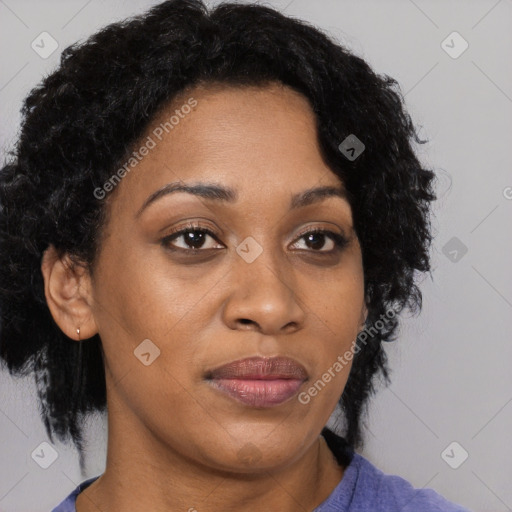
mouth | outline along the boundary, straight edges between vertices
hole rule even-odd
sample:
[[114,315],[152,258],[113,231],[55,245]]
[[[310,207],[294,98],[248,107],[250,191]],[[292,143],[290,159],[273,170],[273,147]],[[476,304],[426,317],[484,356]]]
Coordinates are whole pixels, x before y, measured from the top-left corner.
[[275,407],[287,401],[297,394],[302,384],[308,379],[308,375],[304,367],[293,359],[286,357],[263,358],[259,357],[252,357],[232,362],[207,372],[205,377],[208,383],[216,390],[239,402],[252,407],[259,408]]

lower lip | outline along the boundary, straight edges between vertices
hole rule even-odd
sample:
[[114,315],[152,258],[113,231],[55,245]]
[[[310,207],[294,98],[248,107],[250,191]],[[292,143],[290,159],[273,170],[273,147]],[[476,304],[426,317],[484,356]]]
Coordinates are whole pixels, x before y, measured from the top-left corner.
[[272,380],[252,379],[248,380],[242,379],[211,379],[209,381],[216,389],[245,404],[254,407],[271,407],[279,405],[296,395],[300,387],[304,381],[296,379],[278,379]]

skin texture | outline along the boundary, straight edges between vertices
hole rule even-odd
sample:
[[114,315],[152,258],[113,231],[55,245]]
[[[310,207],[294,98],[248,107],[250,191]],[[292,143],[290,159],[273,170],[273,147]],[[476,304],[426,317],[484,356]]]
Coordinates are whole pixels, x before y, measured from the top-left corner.
[[[353,228],[350,204],[344,199],[333,196],[290,211],[290,196],[318,186],[343,186],[323,160],[317,142],[314,114],[306,98],[289,88],[275,84],[263,87],[204,86],[194,88],[165,107],[144,137],[191,97],[198,103],[133,169],[107,198],[110,215],[92,275],[49,248],[42,261],[46,298],[55,321],[71,339],[86,339],[99,331],[105,356],[108,415],[108,444],[106,472],[77,498],[77,511],[144,510],[150,502],[152,511],[207,511],[250,510],[310,511],[326,499],[344,475],[320,434],[344,389],[350,367],[346,366],[305,406],[295,397],[274,408],[251,408],[217,391],[203,378],[206,371],[238,359],[254,356],[290,356],[302,364],[310,376],[300,389],[307,390],[352,344],[366,317],[361,249]],[[237,202],[223,202],[179,192],[162,196],[136,215],[148,197],[166,184],[178,181],[187,183],[208,182],[230,187],[238,193]],[[190,247],[183,235],[164,245],[161,239],[189,223],[213,230],[217,240],[207,234],[197,256],[178,251]],[[320,236],[313,244],[303,235],[315,227],[346,235],[349,244],[337,251],[333,239]],[[147,338],[160,349],[160,355],[147,367],[134,355],[135,348]],[[264,250],[251,264],[244,260],[235,250],[249,236]],[[243,455],[249,452],[253,458],[249,464]]]

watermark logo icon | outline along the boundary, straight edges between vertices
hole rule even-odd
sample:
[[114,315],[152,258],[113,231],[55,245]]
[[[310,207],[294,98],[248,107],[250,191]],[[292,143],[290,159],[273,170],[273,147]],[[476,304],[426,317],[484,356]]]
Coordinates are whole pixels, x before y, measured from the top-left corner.
[[467,247],[458,237],[453,237],[443,246],[442,250],[443,254],[453,263],[458,263],[464,256],[468,251]]
[[41,468],[46,469],[54,463],[58,457],[58,452],[47,442],[42,442],[32,451],[31,456],[32,458]]
[[457,59],[466,51],[469,46],[468,42],[463,38],[461,34],[456,31],[452,31],[441,43],[441,48],[453,59]]
[[59,46],[57,41],[47,32],[43,31],[32,41],[31,46],[34,51],[43,59],[49,58],[55,51]]
[[362,154],[365,149],[364,143],[354,134],[351,134],[346,137],[338,147],[339,151],[350,161],[354,161]]
[[261,452],[255,444],[249,442],[249,443],[244,444],[244,446],[238,451],[237,455],[239,460],[248,465],[256,463],[261,460],[262,456]]
[[441,457],[452,469],[456,469],[460,467],[467,459],[469,455],[467,451],[457,442],[453,441],[441,452]]
[[145,339],[135,348],[134,353],[137,358],[146,366],[150,365],[159,357],[161,352],[159,348],[149,339]]
[[257,243],[255,239],[249,236],[247,237],[237,246],[236,251],[247,263],[251,263],[263,252],[263,248]]

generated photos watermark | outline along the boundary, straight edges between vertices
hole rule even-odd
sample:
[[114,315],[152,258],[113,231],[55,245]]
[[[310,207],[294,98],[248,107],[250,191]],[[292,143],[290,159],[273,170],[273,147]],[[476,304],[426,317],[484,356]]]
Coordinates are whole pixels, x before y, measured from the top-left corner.
[[301,404],[305,405],[309,403],[312,397],[316,396],[334,377],[350,364],[355,354],[359,353],[363,346],[367,344],[368,340],[374,337],[383,330],[386,325],[399,313],[398,305],[395,305],[382,314],[378,320],[373,325],[365,327],[358,335],[352,343],[350,350],[345,351],[343,355],[338,355],[337,360],[322,374],[321,378],[316,380],[306,391],[299,393],[298,400]]
[[148,135],[137,151],[133,151],[131,155],[126,161],[109,179],[105,181],[102,187],[98,187],[94,189],[93,193],[96,199],[101,200],[118,185],[123,177],[130,172],[153,150],[165,135],[171,132],[192,110],[197,105],[197,101],[191,96],[180,108],[175,110],[175,114],[169,117],[167,121],[160,123],[157,127],[152,130],[151,135]]

